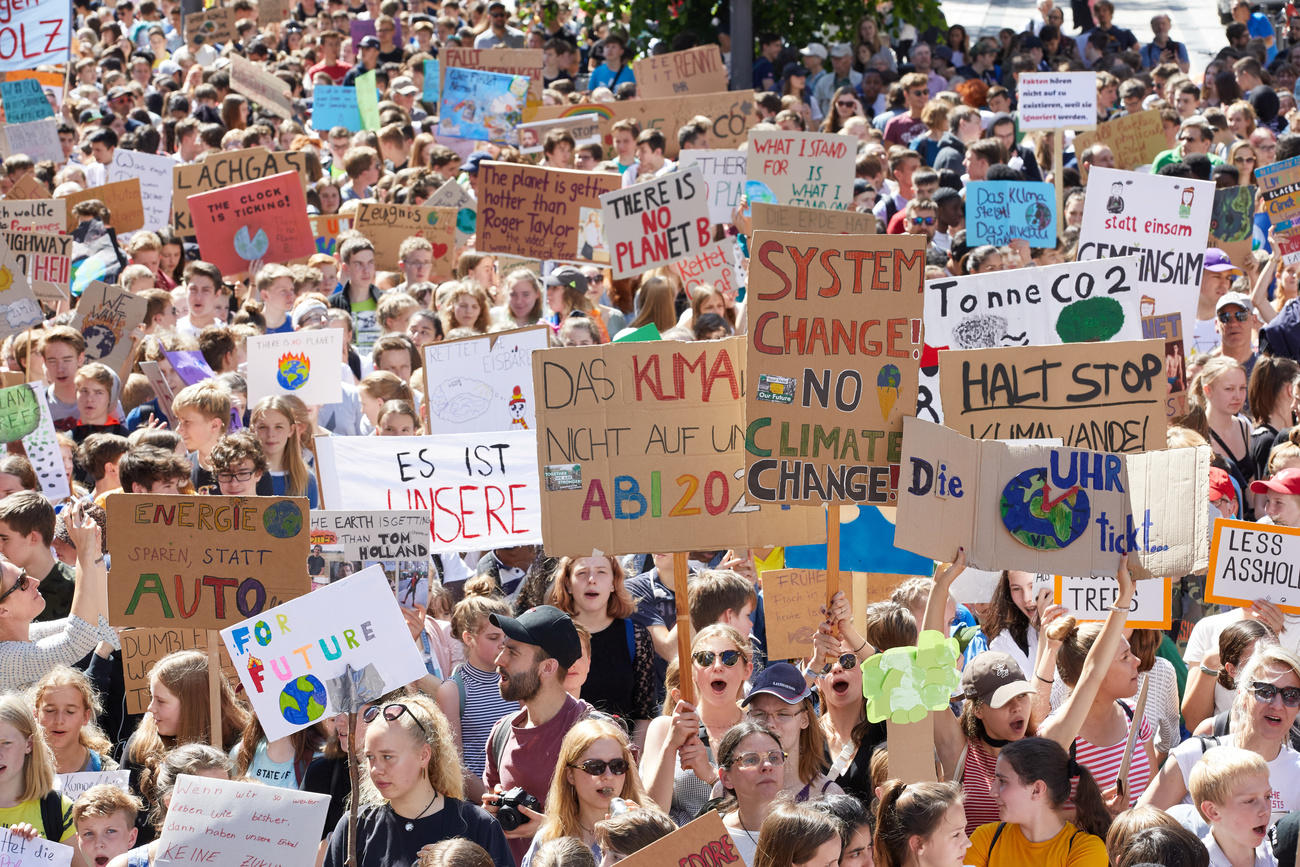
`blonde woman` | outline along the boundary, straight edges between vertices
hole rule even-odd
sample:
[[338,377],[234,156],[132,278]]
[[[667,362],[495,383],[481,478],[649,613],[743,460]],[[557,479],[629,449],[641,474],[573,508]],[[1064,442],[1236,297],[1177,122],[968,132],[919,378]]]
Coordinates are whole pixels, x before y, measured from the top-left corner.
[[[1237,360],[1224,356],[1209,358],[1192,380],[1188,395],[1189,411],[1181,423],[1207,437],[1216,455],[1223,459],[1224,467],[1243,493],[1258,475],[1250,448],[1251,422],[1241,414],[1248,393],[1247,376],[1244,368]],[[1248,497],[1242,506],[1250,507]]]
[[[53,755],[27,701],[21,696],[12,694],[0,697],[0,827],[11,827],[16,835],[29,838],[38,836],[57,842],[69,841],[76,833],[71,820],[71,802],[53,790],[56,772]],[[72,864],[86,867],[86,861],[75,851]]]
[[93,772],[116,769],[117,765],[108,755],[112,745],[94,721],[102,710],[98,696],[85,673],[67,666],[55,666],[35,687],[33,701],[36,716],[54,756],[58,773]]

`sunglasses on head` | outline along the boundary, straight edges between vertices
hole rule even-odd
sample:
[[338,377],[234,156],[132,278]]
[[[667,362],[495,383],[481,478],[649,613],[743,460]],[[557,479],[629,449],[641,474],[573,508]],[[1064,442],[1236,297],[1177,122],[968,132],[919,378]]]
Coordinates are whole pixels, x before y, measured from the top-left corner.
[[384,706],[374,705],[367,708],[361,716],[366,723],[371,723],[382,712],[384,719],[389,722],[396,722],[404,713],[410,716],[424,734],[428,737],[428,732],[424,725],[414,713],[406,705],[398,703],[392,703]]
[[741,659],[741,652],[733,649],[716,653],[712,651],[697,651],[691,655],[698,666],[702,668],[711,667],[716,660],[720,660],[725,667],[734,667]]
[[1238,322],[1246,322],[1251,315],[1249,311],[1243,310],[1236,311],[1220,311],[1217,315],[1219,323],[1227,323],[1234,320]]
[[626,775],[629,769],[629,763],[621,757],[607,761],[598,759],[589,759],[580,763],[570,764],[571,768],[581,770],[591,776],[596,777],[603,775],[607,771],[616,776]]
[[1290,708],[1300,707],[1300,687],[1279,687],[1273,684],[1260,682],[1253,682],[1250,688],[1257,700],[1263,703],[1271,703],[1274,698],[1280,694],[1284,705]]
[[0,602],[2,602],[15,592],[25,591],[29,582],[29,576],[25,569],[19,572],[19,576],[11,587],[2,593],[0,593]]

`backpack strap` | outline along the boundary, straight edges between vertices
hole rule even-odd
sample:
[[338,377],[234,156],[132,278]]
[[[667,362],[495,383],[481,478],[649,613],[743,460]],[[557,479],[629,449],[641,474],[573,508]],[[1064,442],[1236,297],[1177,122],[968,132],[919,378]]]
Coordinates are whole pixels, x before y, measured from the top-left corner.
[[1134,710],[1122,700],[1117,699],[1116,702],[1124,712],[1127,718],[1131,722],[1134,718]]
[[1230,712],[1225,711],[1213,717],[1213,735],[1220,737],[1227,735],[1229,733],[1230,719]]
[[44,838],[54,842],[61,841],[66,825],[62,801],[62,797],[59,792],[51,790],[41,797],[39,804],[40,814]]
[[502,761],[510,730],[510,715],[508,714],[498,721],[491,732],[489,740],[489,749],[497,768],[498,776],[502,769]]
[[990,863],[992,858],[992,854],[997,842],[1004,831],[1008,823],[1004,822],[999,822],[992,839],[990,843],[987,859]]
[[467,700],[467,690],[462,670],[463,663],[457,665],[453,671],[450,679],[457,685],[459,696],[459,711],[460,719],[463,723],[465,715]]
[[626,629],[626,639],[629,656],[629,660],[634,662],[636,658],[636,648],[635,627],[631,618],[625,618],[624,621]]
[[1220,744],[1219,738],[1217,737],[1196,736],[1200,744],[1202,756],[1208,749]]

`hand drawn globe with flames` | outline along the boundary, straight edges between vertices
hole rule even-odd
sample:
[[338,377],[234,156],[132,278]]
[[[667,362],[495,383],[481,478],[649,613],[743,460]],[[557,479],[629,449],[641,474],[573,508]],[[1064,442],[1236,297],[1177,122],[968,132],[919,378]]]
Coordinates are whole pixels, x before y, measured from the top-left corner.
[[328,699],[325,687],[314,675],[299,676],[283,688],[279,700],[280,710],[285,720],[293,725],[306,725],[322,717],[325,712]]
[[89,326],[83,333],[88,349],[99,358],[104,358],[110,355],[116,343],[116,337],[112,329],[105,325],[99,324]]
[[1039,467],[1022,472],[1011,479],[1003,489],[1000,506],[1002,520],[1007,530],[1018,542],[1033,549],[1045,551],[1063,549],[1083,535],[1087,528],[1090,514],[1090,503],[1087,493],[1080,488],[1057,491],[1048,489],[1046,468]]
[[307,383],[310,368],[308,363],[305,359],[292,356],[280,359],[277,368],[277,381],[280,386],[291,391],[297,390]]

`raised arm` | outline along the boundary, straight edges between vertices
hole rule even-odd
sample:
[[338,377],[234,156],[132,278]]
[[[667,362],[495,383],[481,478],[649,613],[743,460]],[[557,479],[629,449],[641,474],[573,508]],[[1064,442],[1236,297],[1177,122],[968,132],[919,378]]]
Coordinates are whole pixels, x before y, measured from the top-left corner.
[[967,559],[964,547],[959,547],[956,558],[950,565],[936,576],[925,606],[921,631],[931,630],[940,632],[947,636],[947,624],[943,623],[943,615],[952,584],[964,570],[967,564]]

